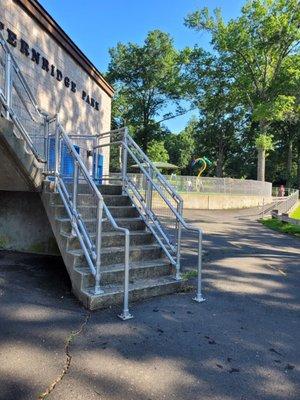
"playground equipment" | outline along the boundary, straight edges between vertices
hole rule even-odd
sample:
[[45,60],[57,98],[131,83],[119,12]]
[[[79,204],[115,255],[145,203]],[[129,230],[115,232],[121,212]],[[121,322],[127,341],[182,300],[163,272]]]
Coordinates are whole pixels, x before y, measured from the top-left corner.
[[199,168],[197,178],[200,178],[203,172],[206,170],[207,166],[211,166],[212,164],[212,163],[208,158],[204,156],[205,157],[198,158],[192,161],[191,165],[193,169]]

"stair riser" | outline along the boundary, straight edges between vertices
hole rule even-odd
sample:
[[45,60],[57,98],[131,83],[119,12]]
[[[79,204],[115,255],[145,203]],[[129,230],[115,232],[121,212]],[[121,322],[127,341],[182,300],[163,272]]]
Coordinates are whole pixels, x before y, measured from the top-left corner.
[[[171,275],[174,271],[172,271],[171,265],[162,265],[160,266],[155,266],[140,268],[135,268],[130,270],[130,283],[134,283],[137,279],[148,279],[160,277],[167,276]],[[121,271],[111,272],[103,272],[101,275],[101,285],[118,284],[122,284],[124,281],[124,272],[122,269]],[[83,277],[83,282],[82,280],[83,287],[92,287],[95,283],[94,277],[90,274],[88,274]]]
[[[162,250],[158,247],[156,248],[147,249],[143,248],[139,249],[134,249],[130,250],[130,260],[131,262],[152,260],[160,258],[162,255]],[[105,253],[101,255],[101,262],[103,266],[106,266],[115,264],[124,263],[125,254],[123,249],[122,251],[116,251],[112,253]],[[83,255],[79,256],[74,256],[74,266],[86,265],[85,257]]]
[[109,207],[110,206],[127,206],[132,205],[130,198],[127,196],[107,196],[105,195],[103,196],[105,204]]
[[[106,248],[109,247],[115,247],[124,246],[125,242],[125,238],[124,235],[117,235],[113,233],[111,235],[107,236],[106,235],[102,237],[102,247]],[[152,234],[148,233],[150,234],[140,234],[142,235],[135,234],[130,236],[130,245],[132,246],[134,245],[151,244],[154,242],[154,238]],[[79,249],[81,248],[79,240],[77,238],[73,238],[68,240],[68,249],[71,250]]]
[[[128,206],[132,205],[129,197],[120,195],[116,196],[104,195],[103,197],[104,201],[107,206]],[[77,204],[80,205],[91,205],[95,206],[96,205],[95,200],[94,198],[87,194],[78,194],[77,199]],[[51,205],[63,205],[63,201],[58,193],[51,193]]]
[[[94,198],[93,198],[89,195],[78,195],[77,200],[77,204],[78,206],[82,205],[87,206],[95,206],[96,204]],[[64,204],[59,194],[57,193],[51,193],[50,201],[50,205],[55,206],[55,205],[62,206]]]
[[[101,185],[97,186],[99,190],[102,195],[121,195],[122,193],[122,186],[118,185]],[[90,186],[89,186],[86,184],[79,184],[78,187],[78,193],[81,194],[85,194],[90,192],[91,191]],[[72,186],[68,184],[66,185],[68,189],[68,190],[72,190]]]
[[[145,229],[145,225],[143,221],[132,221],[128,221],[120,222],[120,225],[122,228],[126,228],[132,231],[144,231]],[[96,222],[84,222],[84,224],[89,234],[95,235],[96,231]],[[66,233],[70,233],[72,229],[70,221],[62,221],[61,223],[61,227],[62,231]],[[113,231],[113,229],[111,223],[107,221],[106,221],[102,223],[102,231],[104,232],[108,232]]]
[[[181,284],[174,280],[174,283],[162,285],[154,287],[139,289],[134,290],[130,292],[129,297],[129,301],[133,302],[141,300],[148,298],[170,294],[175,292],[179,290]],[[106,308],[113,305],[119,305],[123,304],[124,297],[122,293],[118,293],[113,295],[101,297],[91,297],[90,302],[88,306],[91,310],[101,309],[102,308]]]
[[101,194],[104,195],[121,195],[122,193],[122,186],[120,185],[99,185],[98,188]]
[[[123,218],[138,217],[139,215],[138,210],[132,207],[116,207],[118,208],[113,208],[109,210],[114,218]],[[93,206],[78,206],[77,209],[78,213],[80,214],[83,219],[89,219],[96,218],[97,216],[97,208]],[[67,211],[64,206],[55,206],[55,213],[56,217],[61,218],[59,217],[64,218],[68,217],[68,215]],[[104,216],[105,218],[106,214],[104,211]]]
[[134,207],[118,207],[114,208],[109,208],[109,210],[110,212],[114,218],[123,218],[138,217],[139,215],[139,214],[138,210]]

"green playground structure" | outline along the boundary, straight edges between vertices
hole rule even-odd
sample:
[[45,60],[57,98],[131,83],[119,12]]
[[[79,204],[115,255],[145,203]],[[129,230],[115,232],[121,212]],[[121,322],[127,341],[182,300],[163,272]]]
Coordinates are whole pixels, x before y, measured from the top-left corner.
[[207,167],[212,165],[212,162],[205,156],[196,159],[192,161],[191,165],[193,169],[198,169],[198,172],[197,177],[200,178],[202,174],[206,169]]

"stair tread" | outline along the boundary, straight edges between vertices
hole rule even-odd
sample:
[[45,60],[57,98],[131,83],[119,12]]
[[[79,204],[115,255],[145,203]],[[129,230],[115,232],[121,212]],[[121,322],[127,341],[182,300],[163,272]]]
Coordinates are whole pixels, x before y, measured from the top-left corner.
[[[161,246],[158,244],[141,244],[143,245],[138,245],[130,246],[130,251],[133,250],[146,250],[157,249],[161,249]],[[107,248],[103,247],[101,254],[116,252],[120,251],[124,251],[124,246],[113,246]],[[74,255],[78,255],[80,256],[84,254],[83,250],[81,249],[70,249],[72,250],[68,250],[68,252]]]
[[[123,205],[113,206],[107,205],[107,208],[110,209],[136,209],[136,207],[132,205]],[[97,205],[84,205],[86,204],[80,205],[80,204],[76,206],[78,207],[77,208],[97,209]],[[64,208],[66,207],[62,204],[58,204],[60,205],[52,205],[50,206],[60,208]]]
[[[143,221],[141,217],[117,217],[113,219],[116,221],[122,221],[126,222],[131,221]],[[66,217],[56,217],[56,220],[62,222],[70,222],[70,218]],[[87,218],[83,218],[81,219],[85,222],[94,222],[98,220],[95,218],[89,219]],[[103,218],[103,222],[108,221],[108,218]]]
[[[138,269],[139,268],[143,268],[160,267],[170,265],[170,261],[165,257],[164,258],[154,259],[154,260],[130,262],[130,270]],[[107,265],[103,266],[101,272],[104,273],[116,272],[120,271],[124,271],[124,263],[117,263],[119,264],[115,264]],[[90,269],[86,266],[78,266],[74,268],[79,272],[88,274],[92,274],[91,273]]]
[[[130,236],[148,236],[153,235],[152,233],[148,231],[137,230],[135,231],[129,231]],[[116,231],[111,230],[113,231],[105,231],[101,234],[104,236],[109,236],[113,235],[115,236],[119,236],[123,237],[125,233]],[[61,234],[63,236],[68,238],[75,237],[70,234],[70,233],[62,231]],[[95,237],[96,235],[96,233],[91,233],[90,235],[91,237]]]
[[[133,283],[129,283],[129,292],[136,290],[140,290],[148,288],[157,287],[172,284],[176,285],[181,282],[175,280],[174,276],[170,275],[161,277],[157,278],[139,279]],[[103,297],[120,293],[123,293],[124,289],[124,284],[111,284],[109,285],[105,285],[101,287],[103,293],[96,295],[94,293],[94,286],[87,287],[83,291],[90,296],[97,297]]]

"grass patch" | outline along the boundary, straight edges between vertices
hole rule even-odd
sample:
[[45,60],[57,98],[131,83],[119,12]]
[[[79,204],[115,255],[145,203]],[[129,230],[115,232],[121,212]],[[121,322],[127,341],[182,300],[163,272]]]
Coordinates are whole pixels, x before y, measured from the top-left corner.
[[300,219],[300,205],[298,205],[298,207],[292,212],[290,216],[291,218]]
[[300,238],[300,226],[294,225],[293,225],[289,223],[282,222],[276,219],[264,219],[266,220],[261,220],[261,223],[265,226],[272,229],[277,231],[295,236]]
[[193,269],[194,270],[189,270],[182,274],[182,279],[184,280],[188,280],[194,278],[198,276],[198,271]]

